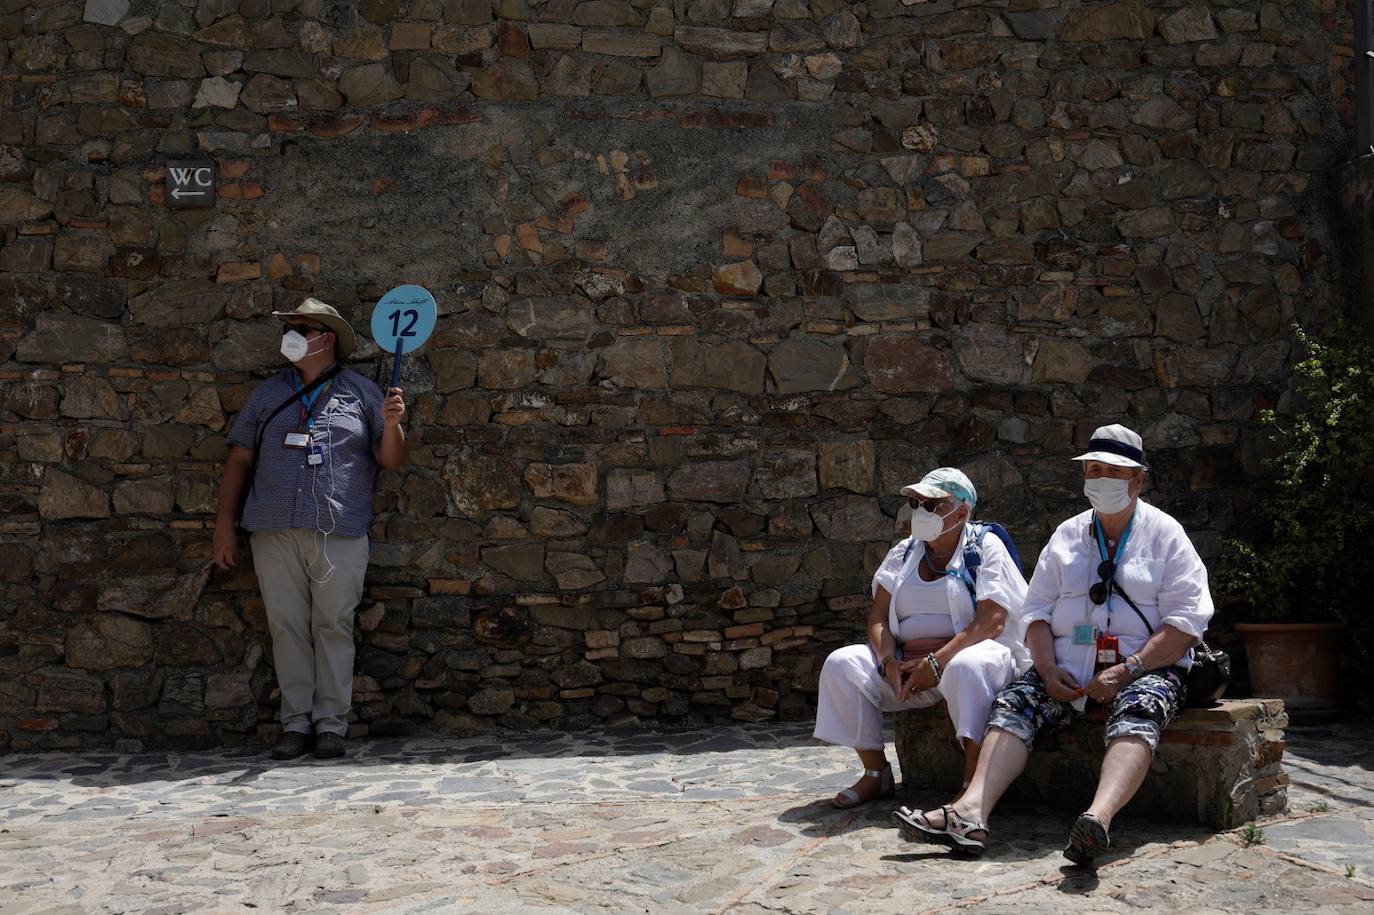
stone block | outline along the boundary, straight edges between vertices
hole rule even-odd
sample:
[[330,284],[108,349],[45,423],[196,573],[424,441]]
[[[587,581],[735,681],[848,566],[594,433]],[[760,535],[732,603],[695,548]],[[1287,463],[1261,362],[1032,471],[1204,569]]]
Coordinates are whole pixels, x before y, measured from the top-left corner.
[[399,84],[381,64],[368,64],[348,70],[339,78],[338,87],[350,105],[368,107],[401,98],[404,92]]
[[762,53],[767,50],[768,34],[761,32],[748,32],[706,27],[680,26],[674,30],[673,39],[686,51],[709,59],[718,60],[751,56]]
[[521,495],[520,475],[514,463],[508,459],[497,455],[488,455],[476,449],[463,449],[454,455],[444,466],[444,478],[448,482],[456,507],[461,514],[471,517],[480,517],[491,511],[515,508],[519,506]]
[[743,497],[750,478],[750,464],[745,460],[717,461],[683,464],[668,479],[668,490],[671,498],[689,501],[731,503],[740,501]]
[[716,341],[684,336],[672,342],[672,363],[671,374],[672,386],[676,389],[699,387],[731,390],[749,394],[762,393],[766,358],[763,353],[743,341],[732,340]]
[[83,15],[84,21],[101,25],[112,26],[117,25],[127,15],[130,5],[129,0],[86,0]]
[[752,261],[744,261],[716,267],[713,272],[713,286],[717,292],[726,295],[753,296],[757,294],[762,285],[763,275]]
[[893,521],[884,515],[874,499],[855,495],[831,497],[813,504],[811,508],[812,518],[822,536],[828,540],[855,542],[892,541]]
[[40,219],[52,215],[52,204],[12,184],[0,188],[0,225],[14,225]]
[[524,471],[524,479],[536,499],[561,501],[579,505],[593,505],[597,503],[597,469],[595,465],[582,463],[564,464],[530,463]]
[[79,671],[61,668],[45,668],[40,671],[42,678],[34,708],[37,712],[98,714],[106,710],[104,682],[98,677]]
[[590,587],[604,581],[605,577],[592,558],[581,553],[565,552],[548,552],[545,561],[545,570],[553,577],[559,590],[572,590]]
[[660,55],[661,39],[655,35],[591,30],[583,32],[582,41],[582,49],[589,53],[638,58],[652,58]]
[[842,342],[832,342],[810,336],[790,337],[774,347],[768,357],[768,373],[778,394],[788,395],[811,391],[833,391],[850,389],[862,384],[862,378],[851,362]]
[[662,389],[668,387],[669,358],[664,342],[656,336],[650,337],[627,337],[618,339],[602,351],[598,375],[621,387]]
[[1049,338],[1041,341],[1035,359],[1032,372],[1032,381],[1036,383],[1057,383],[1080,384],[1086,381],[1096,362],[1085,346],[1074,340]]
[[[1285,811],[1287,776],[1270,770],[1280,764],[1287,716],[1278,700],[1223,700],[1206,709],[1185,709],[1165,731],[1148,775],[1124,813],[1159,820],[1204,824],[1218,830],[1233,829],[1269,813]],[[1010,803],[1047,804],[1070,813],[1079,813],[1091,802],[1103,753],[1101,715],[1080,716],[1059,732],[1040,737],[1024,774],[1014,783],[1005,800]],[[957,749],[944,705],[899,713],[896,717],[896,748],[908,786],[955,790],[962,779],[962,753]]]
[[934,392],[949,390],[953,385],[952,367],[944,353],[913,338],[893,336],[881,336],[872,339],[868,344],[864,358],[864,370],[873,389],[885,393]]
[[1059,39],[1068,42],[1104,42],[1118,40],[1131,40],[1142,41],[1151,35],[1154,25],[1153,14],[1139,0],[1126,0],[1122,2],[1080,7],[1073,10],[1060,22]]
[[619,469],[610,471],[607,475],[607,510],[618,511],[662,502],[666,497],[663,481],[657,473],[648,470]]
[[110,516],[109,497],[105,492],[80,480],[75,477],[49,467],[44,474],[38,502],[40,516],[47,520],[59,520],[73,518],[104,518]]
[[103,671],[118,667],[140,667],[152,659],[154,651],[153,629],[149,624],[117,613],[105,613],[78,624],[67,634],[66,657],[69,666],[96,671]]
[[819,472],[822,489],[841,488],[858,493],[869,493],[872,488],[876,455],[874,442],[865,439],[839,442],[822,442],[819,447]]
[[[792,499],[816,495],[817,490],[816,452],[809,449],[771,449],[760,452],[756,460],[753,482],[753,493],[764,499]],[[805,525],[808,534],[810,529],[809,517]]]
[[543,577],[545,547],[542,543],[523,543],[483,548],[481,552],[482,562],[496,571],[518,581],[540,581]]
[[647,541],[638,541],[629,545],[627,549],[626,561],[623,578],[628,583],[661,583],[672,572],[673,564],[671,557],[652,543]]

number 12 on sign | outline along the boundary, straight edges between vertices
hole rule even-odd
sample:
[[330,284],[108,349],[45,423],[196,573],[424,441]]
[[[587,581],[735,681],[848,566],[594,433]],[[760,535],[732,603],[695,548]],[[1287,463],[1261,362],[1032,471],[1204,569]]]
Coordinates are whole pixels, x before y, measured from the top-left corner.
[[[419,319],[419,311],[413,308],[403,310],[399,309],[394,310],[389,316],[392,322],[392,335],[399,342],[401,338],[413,338],[415,334],[414,329]],[[400,324],[404,318],[407,322],[405,328],[400,330]]]

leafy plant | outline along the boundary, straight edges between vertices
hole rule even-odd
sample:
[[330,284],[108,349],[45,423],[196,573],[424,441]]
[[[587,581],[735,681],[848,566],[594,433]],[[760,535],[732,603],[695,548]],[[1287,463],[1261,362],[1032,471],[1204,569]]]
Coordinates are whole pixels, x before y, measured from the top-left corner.
[[1374,582],[1374,566],[1363,555],[1374,534],[1374,348],[1348,329],[1318,337],[1299,328],[1296,335],[1302,356],[1293,367],[1299,406],[1290,416],[1265,409],[1260,421],[1271,428],[1278,451],[1268,462],[1275,475],[1272,490],[1261,494],[1245,525],[1246,537],[1231,541],[1218,573],[1218,589],[1249,602],[1253,619],[1269,621],[1342,621],[1363,605]]
[[1307,810],[1311,813],[1324,813],[1330,811],[1330,806],[1328,802],[1324,800],[1319,800],[1309,804]]
[[1253,823],[1249,823],[1242,829],[1241,838],[1242,844],[1246,847],[1250,847],[1258,845],[1262,845],[1266,843],[1266,838],[1263,829],[1257,826]]
[[1349,879],[1354,877],[1356,872],[1356,866],[1348,863],[1345,867],[1345,876]]

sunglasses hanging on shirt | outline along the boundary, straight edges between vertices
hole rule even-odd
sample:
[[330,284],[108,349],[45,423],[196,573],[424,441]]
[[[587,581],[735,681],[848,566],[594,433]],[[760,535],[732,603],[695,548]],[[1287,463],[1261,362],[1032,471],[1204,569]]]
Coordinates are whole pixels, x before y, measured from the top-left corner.
[[1090,599],[1094,605],[1100,605],[1106,602],[1114,584],[1114,576],[1116,569],[1116,564],[1110,560],[1104,560],[1099,565],[1097,571],[1100,581],[1091,586],[1089,593]]

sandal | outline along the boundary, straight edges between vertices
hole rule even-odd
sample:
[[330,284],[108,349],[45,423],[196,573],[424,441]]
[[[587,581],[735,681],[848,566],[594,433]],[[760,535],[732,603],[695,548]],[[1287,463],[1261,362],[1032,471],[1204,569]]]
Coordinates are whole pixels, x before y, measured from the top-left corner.
[[1095,859],[1102,856],[1108,852],[1110,845],[1109,833],[1105,825],[1093,815],[1084,812],[1076,821],[1071,829],[1068,846],[1063,851],[1064,856],[1073,863],[1084,866],[1090,866]]
[[882,797],[892,796],[895,792],[895,780],[890,763],[881,770],[864,769],[864,775],[870,777],[879,779],[879,789],[869,797],[861,797],[854,788],[847,788],[840,792],[832,802],[833,806],[839,809],[850,809]]
[[[903,838],[909,841],[938,841],[951,845],[954,849],[974,856],[982,854],[986,849],[988,834],[986,826],[963,817],[949,804],[924,812],[913,811],[903,807],[893,813],[893,817],[897,822]],[[930,821],[930,815],[937,809],[943,813],[945,820],[945,827],[937,827]]]
[[928,812],[917,811],[903,806],[892,812],[892,817],[898,827],[902,838],[910,842],[933,841],[942,841],[947,837],[946,827],[937,827],[930,821],[929,814],[937,809],[944,813],[946,825],[948,824],[950,807],[946,805]]
[[945,835],[955,849],[972,856],[981,855],[986,849],[986,844],[989,834],[986,825],[968,819],[959,814],[952,806],[946,806],[947,820]]

